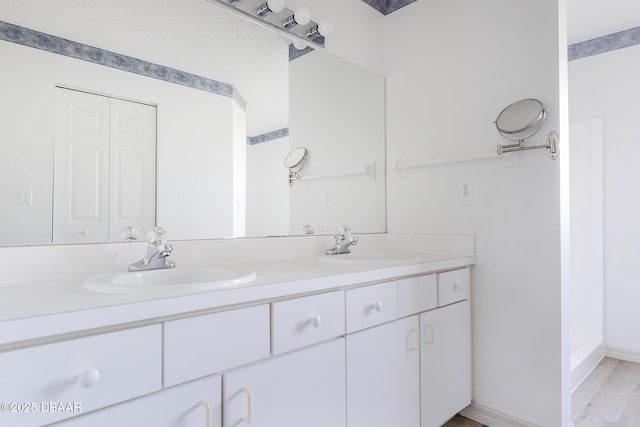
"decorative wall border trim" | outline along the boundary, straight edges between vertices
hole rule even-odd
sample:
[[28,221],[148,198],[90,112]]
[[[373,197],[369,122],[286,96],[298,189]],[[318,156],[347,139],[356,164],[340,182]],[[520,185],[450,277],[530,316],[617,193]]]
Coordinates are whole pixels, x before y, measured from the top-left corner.
[[116,69],[181,85],[227,97],[233,97],[242,106],[246,104],[231,84],[218,81],[128,56],[119,54],[37,31],[0,21],[0,39],[26,46],[101,65]]
[[370,6],[377,10],[384,15],[387,15],[417,0],[361,0]]
[[247,136],[247,145],[254,145],[286,137],[289,135],[289,128],[281,128],[283,129],[276,130],[266,133],[252,137]]
[[640,27],[637,27],[618,32],[597,38],[574,44],[568,46],[568,60],[570,61],[600,54],[640,44]]

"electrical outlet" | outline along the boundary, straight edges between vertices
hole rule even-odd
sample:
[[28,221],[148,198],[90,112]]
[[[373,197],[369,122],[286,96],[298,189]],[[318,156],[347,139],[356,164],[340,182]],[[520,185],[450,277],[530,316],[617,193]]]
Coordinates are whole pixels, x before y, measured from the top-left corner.
[[473,200],[473,190],[471,181],[460,181],[459,184],[459,200],[464,201],[468,201]]

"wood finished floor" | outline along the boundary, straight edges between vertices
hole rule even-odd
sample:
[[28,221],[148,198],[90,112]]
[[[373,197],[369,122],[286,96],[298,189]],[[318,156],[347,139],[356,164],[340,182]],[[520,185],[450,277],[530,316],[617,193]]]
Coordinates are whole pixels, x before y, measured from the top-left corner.
[[[572,420],[576,427],[640,427],[640,364],[608,358],[604,358],[594,370],[576,390],[572,396]],[[482,424],[457,415],[442,427],[487,427]]]

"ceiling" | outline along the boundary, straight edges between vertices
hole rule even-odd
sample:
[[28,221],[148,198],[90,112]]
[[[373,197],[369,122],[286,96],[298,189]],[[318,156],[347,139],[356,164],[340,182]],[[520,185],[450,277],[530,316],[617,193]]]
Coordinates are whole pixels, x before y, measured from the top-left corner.
[[568,43],[572,44],[640,26],[640,1],[636,0],[567,0],[568,4]]

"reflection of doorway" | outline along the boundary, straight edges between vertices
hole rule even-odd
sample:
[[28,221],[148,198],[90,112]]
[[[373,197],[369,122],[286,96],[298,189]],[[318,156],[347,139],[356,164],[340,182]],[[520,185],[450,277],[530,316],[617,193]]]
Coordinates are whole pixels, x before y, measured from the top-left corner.
[[144,234],[155,225],[156,108],[153,106],[57,87],[54,175],[53,243],[84,243],[122,240],[122,230],[126,227],[134,227]]

